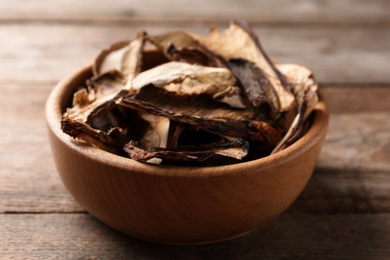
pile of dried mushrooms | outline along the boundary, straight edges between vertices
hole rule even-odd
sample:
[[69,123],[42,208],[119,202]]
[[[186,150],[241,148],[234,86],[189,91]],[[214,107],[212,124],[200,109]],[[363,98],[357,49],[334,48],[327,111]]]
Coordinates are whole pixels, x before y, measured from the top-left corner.
[[310,70],[298,64],[273,63],[264,51],[258,39],[248,24],[241,21],[232,21],[229,28],[222,31],[212,27],[210,34],[206,37],[182,31],[173,31],[157,35],[151,35],[144,32],[138,34],[132,41],[116,43],[100,53],[93,64],[93,76],[74,94],[73,105],[64,113],[61,125],[63,132],[73,137],[110,152],[140,161],[158,164],[199,165],[209,166],[236,163],[260,158],[284,149],[300,138],[307,127],[309,116],[318,101],[317,85]]

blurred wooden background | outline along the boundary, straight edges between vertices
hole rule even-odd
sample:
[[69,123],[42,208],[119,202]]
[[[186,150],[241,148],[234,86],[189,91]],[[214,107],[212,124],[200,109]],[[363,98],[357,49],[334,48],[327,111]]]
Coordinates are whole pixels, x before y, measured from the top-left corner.
[[[12,1],[0,0],[0,224],[0,259],[221,259],[325,259],[390,259],[390,132],[390,0],[289,0],[267,1],[244,0],[236,1],[123,0],[77,1],[20,0]],[[126,237],[105,226],[86,213],[72,198],[64,188],[56,172],[47,140],[44,119],[44,103],[53,86],[62,78],[81,66],[90,63],[100,49],[115,41],[132,38],[140,30],[156,33],[177,28],[206,35],[211,24],[224,28],[232,18],[250,21],[265,49],[274,60],[301,63],[312,69],[330,106],[331,119],[328,137],[313,177],[304,192],[288,211],[272,222],[245,237],[214,245],[181,247],[157,245]]]

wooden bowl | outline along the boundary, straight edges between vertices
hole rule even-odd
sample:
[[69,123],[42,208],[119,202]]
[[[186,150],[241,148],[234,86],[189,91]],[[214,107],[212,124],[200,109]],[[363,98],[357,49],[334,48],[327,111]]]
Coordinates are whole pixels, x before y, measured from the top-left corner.
[[195,244],[216,242],[238,237],[256,228],[280,214],[294,201],[304,188],[313,171],[325,137],[329,118],[327,106],[323,100],[317,105],[312,126],[304,136],[291,146],[276,154],[257,160],[228,166],[206,167],[194,167],[151,165],[115,155],[76,141],[61,131],[60,126],[61,117],[66,108],[71,102],[72,96],[76,88],[84,84],[86,78],[91,77],[91,67],[87,66],[77,71],[60,82],[53,90],[46,103],[46,116],[49,138],[57,170],[65,186],[78,202],[91,214],[109,226],[131,236],[160,243],[183,244]]

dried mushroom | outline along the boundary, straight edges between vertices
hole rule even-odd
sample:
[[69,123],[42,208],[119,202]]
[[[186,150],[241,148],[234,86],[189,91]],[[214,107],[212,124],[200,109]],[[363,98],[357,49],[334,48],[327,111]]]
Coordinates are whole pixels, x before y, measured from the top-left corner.
[[274,127],[265,122],[251,119],[256,115],[249,111],[244,111],[232,109],[214,102],[206,96],[199,95],[195,96],[191,95],[175,95],[174,93],[151,87],[144,87],[141,92],[137,94],[121,98],[117,102],[118,104],[135,110],[149,113],[158,116],[166,117],[174,121],[194,126],[212,132],[222,133],[227,136],[245,138],[252,140],[258,140],[266,142],[276,142],[280,140],[282,136],[282,131],[278,127]]
[[277,64],[278,69],[284,74],[289,81],[299,107],[297,114],[294,119],[288,131],[284,137],[275,148],[272,153],[275,153],[287,147],[299,139],[302,134],[304,130],[304,125],[308,117],[313,110],[315,106],[318,102],[318,86],[315,81],[313,75],[311,71],[305,67],[297,64]]
[[189,34],[185,32],[181,31],[173,31],[158,35],[146,35],[146,39],[153,43],[169,60],[186,62],[190,64],[195,64],[207,66],[218,67],[223,66],[221,62],[217,56],[212,52],[206,48],[201,44],[193,37]]
[[156,147],[145,149],[136,146],[135,142],[130,142],[125,145],[124,149],[132,159],[146,162],[156,158],[170,162],[193,162],[201,164],[207,161],[209,166],[213,162],[215,163],[222,159],[224,161],[237,162],[247,155],[248,151],[248,143],[242,139],[235,139],[237,140],[196,146],[182,146],[175,149],[167,149]]
[[233,107],[241,108],[245,108],[240,95],[240,90],[236,85],[236,79],[232,73],[227,68],[219,68],[194,65],[182,62],[169,62],[138,74],[131,82],[131,88],[135,90],[139,90],[143,87],[152,84],[156,87],[160,87],[179,94],[199,95],[202,94],[211,95],[214,99],[228,104]]
[[[202,44],[217,55],[223,57],[223,59],[227,61],[229,67],[236,67],[231,71],[236,71],[240,63],[245,67],[247,62],[255,65],[257,71],[261,71],[261,75],[256,77],[263,78],[261,88],[264,88],[264,93],[268,91],[271,86],[278,96],[279,104],[274,100],[274,96],[270,102],[272,106],[278,106],[277,108],[282,112],[293,108],[295,101],[293,94],[290,92],[288,84],[283,79],[282,75],[277,70],[268,56],[263,49],[257,37],[246,22],[239,21],[233,21],[228,29],[221,32],[218,31],[217,28],[213,28],[209,36],[205,38],[205,37],[196,36],[195,38]],[[257,94],[258,90],[252,88],[257,86],[243,84],[249,99],[255,107],[259,104]],[[239,80],[244,78],[238,76]],[[236,61],[241,61],[238,65]],[[255,66],[250,66],[250,69]]]
[[141,66],[140,62],[141,58],[141,51],[144,44],[144,33],[139,33],[132,41],[128,42],[122,42],[116,43],[111,46],[107,49],[102,51],[98,56],[95,61],[92,68],[94,76],[99,76],[106,73],[113,72],[118,72],[125,81],[131,79],[140,72]]
[[[284,149],[300,138],[308,127],[309,117],[318,101],[318,87],[310,70],[297,64],[274,64],[264,51],[259,40],[247,23],[240,21],[233,21],[228,29],[220,32],[213,27],[208,37],[180,31],[174,31],[156,35],[141,32],[131,41],[115,43],[98,55],[93,64],[93,76],[74,94],[72,106],[64,113],[61,125],[63,131],[73,137],[110,152],[144,162],[159,164],[196,165],[216,165],[236,163],[259,158]],[[166,61],[147,69],[142,67],[146,43],[155,47],[155,51],[166,57]]]

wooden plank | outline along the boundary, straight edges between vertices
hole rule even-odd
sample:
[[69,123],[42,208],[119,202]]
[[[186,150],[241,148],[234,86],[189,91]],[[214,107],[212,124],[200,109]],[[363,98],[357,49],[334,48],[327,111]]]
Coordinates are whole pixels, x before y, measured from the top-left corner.
[[[9,24],[0,26],[0,38],[13,40],[0,42],[0,77],[2,81],[19,82],[56,82],[81,66],[92,61],[99,50],[106,47],[112,42],[132,38],[137,31],[145,30],[151,33],[158,33],[174,29],[180,29],[202,34],[208,34],[208,25],[181,25],[137,24],[126,26],[68,24],[64,25],[54,24]],[[390,27],[379,28],[349,27],[336,27],[282,26],[258,26],[254,27],[269,55],[275,60],[282,62],[294,62],[306,65],[313,70],[318,81],[322,83],[390,83],[390,78],[387,71],[390,65]]]
[[292,211],[322,213],[347,212],[351,213],[362,212],[389,212],[390,208],[390,131],[390,113],[380,113],[340,114],[332,116],[325,145],[319,159],[316,171],[305,190],[290,210]]
[[331,113],[350,113],[369,112],[390,111],[390,91],[389,89],[390,85],[384,84],[324,84],[320,85],[321,92],[327,101]]
[[390,179],[389,175],[390,171],[374,171],[351,169],[329,168],[324,168],[318,167],[302,194],[288,210],[289,213],[299,212],[321,214],[348,213],[375,213],[390,212],[390,187],[389,183]]
[[44,118],[44,104],[47,97],[52,86],[48,85],[36,85],[28,87],[12,84],[6,84],[2,83],[0,87],[1,94],[0,97],[0,135],[2,138],[0,140],[0,212],[10,211],[39,212],[78,211],[81,209],[71,196],[66,191],[56,173],[47,139]]
[[247,235],[233,240],[214,244],[199,246],[171,246],[155,244],[138,240],[121,234],[111,229],[88,215],[82,214],[35,214],[7,215],[1,214],[0,239],[1,255],[2,259],[123,259],[187,259],[388,259],[390,255],[390,214],[366,214],[360,215],[338,214],[332,215],[284,214],[270,223]]
[[325,145],[318,163],[318,167],[329,169],[336,169],[355,170],[372,172],[373,171],[390,171],[390,111],[385,112],[349,114],[337,114],[331,115],[329,129]]
[[68,1],[64,0],[54,1],[38,0],[34,1],[23,1],[23,5],[18,1],[0,1],[0,14],[1,20],[57,20],[94,20],[121,19],[122,23],[124,18],[135,21],[185,22],[214,21],[225,21],[233,18],[244,19],[260,23],[323,23],[349,24],[353,23],[376,24],[390,24],[390,19],[388,13],[390,3],[385,0],[364,1],[346,0],[340,1],[302,0],[297,1],[289,0],[268,1],[264,0],[232,1],[213,1],[201,0],[194,2],[175,0],[166,1],[152,0],[118,0],[114,1],[102,0],[97,4],[93,0],[79,1]]

